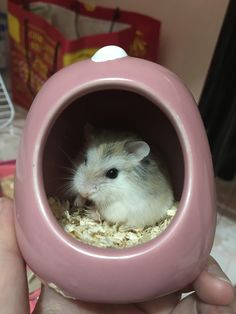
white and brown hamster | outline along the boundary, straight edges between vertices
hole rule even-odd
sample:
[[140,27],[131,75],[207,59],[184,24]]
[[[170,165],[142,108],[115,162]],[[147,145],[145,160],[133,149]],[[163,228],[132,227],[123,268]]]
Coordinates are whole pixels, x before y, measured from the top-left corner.
[[82,160],[75,169],[71,182],[73,192],[77,195],[74,203],[79,206],[88,205],[88,212],[90,216],[96,218],[96,211],[99,212],[100,217],[111,223],[115,223],[124,224],[130,227],[144,227],[149,225],[153,225],[165,215],[167,211],[173,204],[173,192],[167,172],[161,160],[150,151],[150,146],[136,135],[127,133],[104,130],[92,130],[87,138],[86,146]]

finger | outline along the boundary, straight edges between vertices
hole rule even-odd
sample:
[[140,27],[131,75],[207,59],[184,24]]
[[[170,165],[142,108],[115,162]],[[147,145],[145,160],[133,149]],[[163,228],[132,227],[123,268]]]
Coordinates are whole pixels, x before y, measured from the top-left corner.
[[151,314],[167,314],[171,313],[178,303],[180,299],[181,294],[170,294],[172,295],[165,296],[152,301],[141,303],[138,304],[138,307],[144,312],[142,313]]
[[231,308],[233,309],[233,313],[236,313],[236,288],[235,290],[235,294],[233,302],[231,304]]
[[211,257],[209,260],[208,264],[203,272],[199,276],[196,280],[193,285],[196,292],[199,298],[204,302],[209,304],[220,305],[228,305],[233,301],[234,297],[234,290],[232,285],[230,281],[220,267],[216,261]]
[[34,314],[45,314],[50,313],[65,314],[78,314],[78,309],[74,301],[72,300],[67,299],[54,292],[53,290],[48,288],[44,286],[42,286],[40,297],[36,305],[34,312]]
[[201,302],[197,296],[195,292],[182,300],[176,307],[174,311],[170,313],[177,314],[190,314],[188,313],[195,314],[205,314],[216,313],[221,314],[219,313],[226,314],[235,314],[230,306],[226,306],[218,305],[220,306],[215,305],[211,305]]
[[0,283],[0,314],[7,314],[5,313],[14,314],[16,313],[23,314],[29,313],[28,296],[27,282],[26,278],[25,265],[18,248],[15,235],[13,216],[12,209],[12,202],[9,200],[1,197],[0,202],[0,268],[1,272]]
[[75,300],[68,299],[63,297],[51,289],[44,286],[39,300],[37,304],[35,309],[34,314],[49,314],[53,313],[62,314],[118,314],[143,314],[143,312],[132,304],[124,305],[101,304],[91,303]]

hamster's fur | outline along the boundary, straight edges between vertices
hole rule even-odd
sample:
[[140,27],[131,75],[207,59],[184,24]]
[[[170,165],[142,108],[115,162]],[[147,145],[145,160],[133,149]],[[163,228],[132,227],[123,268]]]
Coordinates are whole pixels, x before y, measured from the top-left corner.
[[77,194],[75,204],[83,206],[86,200],[94,204],[89,210],[90,215],[95,217],[95,209],[99,212],[100,216],[109,222],[124,224],[131,227],[144,227],[148,225],[153,225],[164,216],[166,212],[173,204],[173,193],[168,174],[159,156],[155,156],[150,150],[149,145],[137,136],[132,134],[128,134],[103,130],[92,134],[89,138],[86,146],[83,159],[74,170],[74,174],[71,182],[73,191]]

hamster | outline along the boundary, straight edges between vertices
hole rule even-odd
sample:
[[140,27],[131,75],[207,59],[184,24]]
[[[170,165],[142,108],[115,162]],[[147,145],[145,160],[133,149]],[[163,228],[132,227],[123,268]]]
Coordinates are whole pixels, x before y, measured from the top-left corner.
[[138,136],[134,134],[125,133],[106,130],[93,130],[88,137],[83,157],[74,170],[71,182],[71,189],[76,195],[75,204],[80,207],[86,207],[90,217],[98,220],[97,211],[101,218],[111,223],[125,224],[130,227],[142,227],[153,225],[165,215],[167,210],[173,205],[173,192],[167,172],[160,157],[154,155],[151,151],[149,145]]

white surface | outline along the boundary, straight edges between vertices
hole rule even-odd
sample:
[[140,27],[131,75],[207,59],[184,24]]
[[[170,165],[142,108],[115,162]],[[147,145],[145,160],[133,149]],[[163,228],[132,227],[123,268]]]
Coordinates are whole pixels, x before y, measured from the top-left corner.
[[159,62],[174,72],[183,79],[192,92],[198,102],[206,76],[224,16],[229,0],[173,0],[169,1],[163,0],[145,0],[140,1],[132,0],[118,0],[114,1],[106,0],[86,0],[86,2],[103,6],[112,7],[120,7],[121,10],[124,9],[141,13],[152,17],[158,19],[162,22],[161,33],[161,39],[159,49]]
[[8,126],[4,128],[0,128],[0,162],[3,161],[13,160],[16,159],[17,154],[20,141],[20,139],[25,121],[26,115],[27,114],[25,110],[19,107],[15,107],[15,116],[13,122]]
[[114,45],[108,45],[110,46],[106,46],[100,49],[95,53],[91,59],[95,62],[103,62],[111,60],[113,60],[125,57],[127,56],[127,54],[124,49]]
[[216,231],[215,239],[213,247],[211,254],[219,263],[234,285],[236,285],[236,222],[224,216],[218,215],[218,221]]

